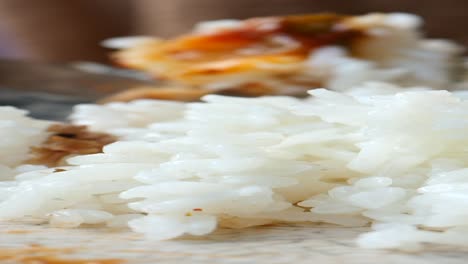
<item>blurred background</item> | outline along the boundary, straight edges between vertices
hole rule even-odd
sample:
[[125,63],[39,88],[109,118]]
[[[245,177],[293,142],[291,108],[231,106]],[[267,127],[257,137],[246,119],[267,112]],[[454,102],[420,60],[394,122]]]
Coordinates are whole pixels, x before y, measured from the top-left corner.
[[334,12],[348,14],[361,14],[371,12],[410,12],[422,16],[426,22],[424,29],[425,34],[434,38],[451,38],[467,47],[468,41],[468,1],[456,0],[432,0],[420,1],[398,0],[252,0],[108,0],[0,0],[0,58],[11,58],[47,62],[62,62],[82,60],[108,62],[108,51],[100,47],[99,43],[106,38],[133,35],[150,35],[164,37],[174,36],[190,30],[193,24],[200,21],[230,18],[246,18],[256,16],[295,14],[319,12]]

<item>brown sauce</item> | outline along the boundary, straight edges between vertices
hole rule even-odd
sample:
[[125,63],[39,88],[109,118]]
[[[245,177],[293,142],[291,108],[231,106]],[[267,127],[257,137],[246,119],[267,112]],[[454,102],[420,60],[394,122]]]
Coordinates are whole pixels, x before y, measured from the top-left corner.
[[[255,18],[244,21],[243,25],[238,28],[225,30],[211,34],[195,34],[183,36],[166,42],[166,46],[162,46],[163,51],[167,53],[171,59],[178,60],[198,61],[203,60],[223,59],[231,57],[243,57],[273,54],[307,55],[313,49],[330,44],[337,45],[347,45],[355,39],[362,37],[364,34],[361,30],[347,28],[339,25],[347,17],[334,14],[318,14],[316,15],[305,15],[278,17]],[[277,43],[272,43],[271,40],[273,36],[281,36],[289,38],[299,45],[292,45]],[[249,54],[243,55],[240,51],[249,47],[255,47],[255,50]],[[199,56],[179,56],[181,53],[199,54]],[[278,46],[284,46],[279,53]]]
[[31,148],[32,158],[26,163],[53,166],[59,165],[64,158],[72,154],[93,154],[102,152],[102,147],[115,141],[118,139],[110,134],[90,131],[84,126],[79,126],[67,124],[53,124],[46,130],[52,134],[39,146]]

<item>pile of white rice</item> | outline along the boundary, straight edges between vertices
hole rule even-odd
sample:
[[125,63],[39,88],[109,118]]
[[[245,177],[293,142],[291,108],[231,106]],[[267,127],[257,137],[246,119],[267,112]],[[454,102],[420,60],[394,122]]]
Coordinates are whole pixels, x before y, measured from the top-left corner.
[[[103,153],[69,157],[66,165],[55,168],[27,164],[30,148],[41,144],[48,136],[47,128],[52,122],[30,119],[26,112],[10,107],[0,107],[0,220],[40,220],[58,227],[76,227],[83,225],[118,228],[127,226],[154,239],[169,239],[184,235],[204,235],[213,232],[217,227],[240,228],[275,223],[326,223],[351,227],[372,226],[373,231],[357,238],[361,247],[418,250],[423,242],[468,246],[468,92],[450,92],[433,88],[453,89],[460,48],[450,41],[422,39],[418,30],[420,18],[406,14],[374,15],[355,17],[356,26],[367,28],[371,37],[352,50],[330,46],[315,50],[301,66],[299,77],[305,80],[318,80],[332,90],[321,89],[311,90],[309,99],[286,97],[240,98],[211,95],[204,97],[201,103],[183,103],[149,100],[101,105],[78,105],[70,118],[73,124],[86,125],[92,130],[110,133],[118,137],[119,141],[104,147]],[[240,75],[210,83],[213,89],[242,83],[244,77]],[[218,30],[238,22],[218,21],[199,25],[198,31]],[[295,88],[280,81],[271,85],[286,90]],[[407,87],[418,83],[427,87]],[[457,86],[468,86],[468,81]]]
[[170,239],[186,234],[199,236],[211,233],[218,227],[240,228],[273,223],[320,222],[346,226],[372,226],[373,231],[358,238],[359,245],[364,247],[415,250],[424,242],[468,246],[468,95],[462,92],[436,91],[418,87],[405,89],[389,84],[373,82],[342,92],[319,89],[310,91],[311,97],[306,99],[286,97],[240,98],[211,95],[204,97],[202,103],[183,103],[160,101],[140,101],[102,105],[78,105],[71,118],[73,123],[87,125],[93,130],[111,133],[120,137],[120,141],[106,146],[103,153],[70,157],[63,171],[56,172],[54,168],[21,164],[27,157],[27,149],[43,140],[48,122],[28,119],[23,111],[7,107],[0,108],[0,170],[0,220],[40,219],[60,227],[76,227],[85,224],[114,227],[127,226],[154,239]]

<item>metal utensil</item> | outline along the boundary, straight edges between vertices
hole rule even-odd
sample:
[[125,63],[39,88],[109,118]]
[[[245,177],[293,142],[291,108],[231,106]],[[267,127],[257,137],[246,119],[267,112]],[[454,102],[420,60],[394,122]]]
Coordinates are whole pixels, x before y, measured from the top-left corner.
[[156,83],[148,77],[137,72],[126,70],[122,70],[94,63],[52,64],[7,60],[0,60],[0,105],[10,105],[31,111],[31,117],[56,120],[64,120],[76,103],[89,103],[114,93],[140,86],[156,85]]

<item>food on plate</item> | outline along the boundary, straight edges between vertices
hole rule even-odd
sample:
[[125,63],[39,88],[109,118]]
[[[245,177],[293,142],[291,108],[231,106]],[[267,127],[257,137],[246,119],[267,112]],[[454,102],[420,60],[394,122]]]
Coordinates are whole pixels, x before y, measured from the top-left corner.
[[[119,98],[128,102],[77,105],[66,124],[28,118],[26,111],[0,106],[0,221],[40,220],[56,227],[71,228],[83,225],[116,228],[128,227],[153,239],[169,239],[186,235],[203,236],[219,228],[237,228],[282,223],[324,223],[350,227],[372,226],[372,231],[359,236],[358,243],[361,247],[418,250],[426,243],[468,246],[467,198],[468,182],[468,92],[451,78],[459,48],[447,41],[422,40],[414,29],[418,21],[415,16],[400,14],[375,14],[366,16],[350,17],[330,15],[258,19],[202,25],[196,33],[173,40],[157,42],[147,40],[117,55],[121,62],[167,78],[176,85],[161,89],[166,98],[153,94],[151,98],[171,100],[130,100],[134,94],[152,93],[151,88],[130,91]],[[287,51],[263,45],[264,34],[271,37],[287,32],[286,38],[297,38],[307,44],[305,49],[288,47]],[[168,55],[176,45],[180,52],[187,52],[186,43],[196,42],[204,52],[196,58],[174,58]],[[202,65],[217,65],[218,60],[230,60],[243,66],[231,76],[231,64],[209,74],[199,70]],[[250,37],[229,43],[204,41],[222,35],[243,32],[250,27],[256,30],[244,32]],[[258,49],[248,54],[236,54],[251,39]],[[299,38],[303,32],[321,35],[320,42]],[[252,98],[235,97],[230,95],[262,95],[262,89],[271,89],[267,96]],[[292,24],[293,35],[277,26],[279,22]],[[203,96],[200,102],[170,101],[179,96],[187,101]],[[291,82],[297,78],[306,81],[292,89]],[[296,92],[308,90],[307,95],[300,98]],[[328,89],[314,86],[315,81]],[[337,37],[329,31],[341,31]]]
[[[120,65],[146,72],[165,83],[167,91],[161,91],[161,100],[166,96],[168,87],[184,88],[189,97],[179,93],[183,101],[192,96],[198,100],[192,90],[200,90],[202,95],[206,92],[240,96],[279,95],[306,96],[309,89],[324,87],[335,90],[343,90],[350,86],[360,84],[366,81],[389,81],[403,86],[422,85],[438,88],[443,88],[453,82],[460,64],[461,48],[450,41],[423,38],[420,31],[421,19],[415,15],[397,13],[385,14],[377,13],[359,16],[349,16],[333,14],[304,15],[256,18],[244,20],[223,20],[199,23],[191,33],[169,39],[144,38],[126,39],[112,39],[105,42],[106,46],[121,49],[113,55],[114,60]],[[126,101],[137,98],[145,98],[145,90],[149,98],[158,98],[160,91],[148,89],[133,93],[127,93],[119,99]]]
[[[468,213],[465,200],[468,171],[468,158],[466,154],[468,143],[468,103],[466,93],[431,90],[427,88],[402,88],[391,84],[374,82],[342,92],[320,89],[310,90],[310,97],[303,99],[286,96],[250,98],[208,95],[199,103],[188,103],[148,100],[100,105],[78,105],[70,118],[75,126],[88,126],[88,130],[115,135],[119,140],[104,147],[102,153],[70,156],[60,167],[51,167],[27,165],[28,155],[23,151],[15,156],[12,140],[23,148],[37,146],[48,137],[48,122],[29,119],[19,110],[0,108],[2,138],[8,137],[10,141],[1,141],[1,155],[17,162],[2,162],[3,180],[0,185],[0,220],[42,219],[57,227],[74,227],[84,224],[115,227],[127,226],[154,239],[170,239],[184,234],[205,235],[220,227],[238,228],[284,222],[322,222],[345,226],[372,226],[375,230],[358,238],[359,245],[366,247],[418,249],[421,242],[468,245],[465,217]],[[25,141],[22,134],[8,134],[13,130],[34,135],[35,140]]]

